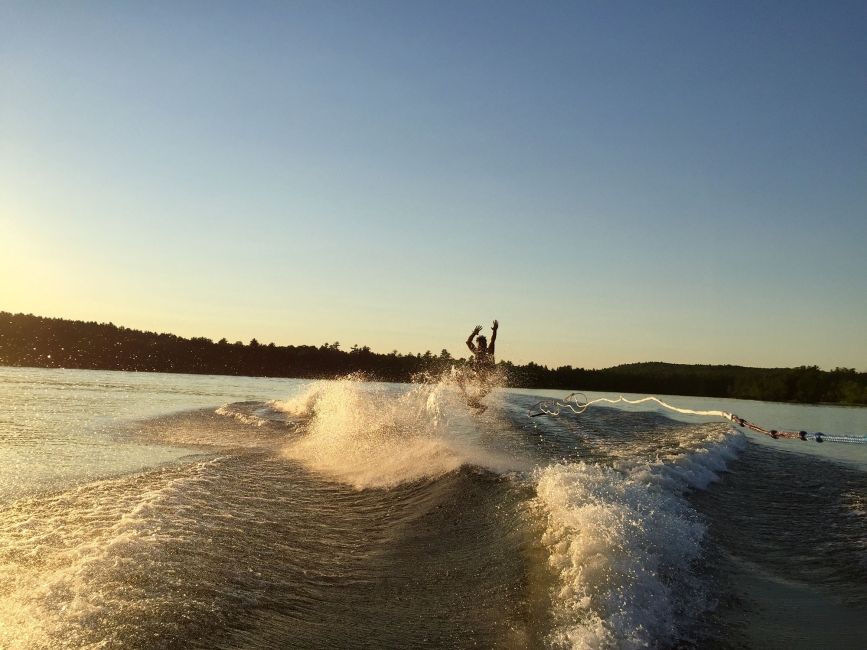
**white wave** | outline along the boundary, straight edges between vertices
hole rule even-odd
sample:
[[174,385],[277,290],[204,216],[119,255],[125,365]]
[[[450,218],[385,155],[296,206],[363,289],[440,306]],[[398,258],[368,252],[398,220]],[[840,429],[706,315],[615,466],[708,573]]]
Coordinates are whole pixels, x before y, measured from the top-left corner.
[[233,404],[225,404],[215,410],[215,414],[234,419],[243,424],[259,427],[269,422],[266,419],[256,415],[238,410]]
[[[723,430],[718,426],[711,428],[704,438],[689,446],[683,442],[679,452],[663,458],[658,458],[655,462],[635,465],[625,462],[618,465],[620,469],[628,470],[635,480],[658,484],[676,494],[680,494],[689,489],[705,490],[711,483],[718,481],[720,473],[726,470],[728,462],[735,459],[747,442],[742,434],[730,429],[728,433],[715,433]],[[691,430],[701,434],[702,428]]]
[[403,393],[397,393],[395,389],[364,383],[352,377],[343,380],[315,382],[304,392],[286,401],[270,403],[272,407],[294,416],[310,417],[306,435],[286,446],[285,455],[304,464],[310,469],[358,488],[382,488],[420,479],[436,477],[468,464],[500,472],[516,469],[516,460],[505,454],[487,449],[477,442],[480,418],[471,416],[465,400],[449,381],[413,385]]
[[[147,615],[156,605],[143,595],[145,591],[131,579],[131,575],[141,577],[154,562],[152,552],[167,538],[162,524],[166,516],[178,519],[200,511],[200,506],[189,493],[209,494],[209,483],[221,459],[217,458],[159,472],[94,482],[45,499],[19,501],[3,512],[0,532],[0,648],[18,650],[123,647],[129,640],[124,636],[139,617]],[[141,486],[141,491],[128,489],[130,482]],[[126,614],[118,623],[117,612]]]
[[[189,447],[250,448],[273,447],[278,441],[283,432],[267,427],[253,419],[248,422],[244,422],[244,412],[235,410],[233,405],[229,404],[216,409],[212,414],[222,416],[218,419],[203,411],[182,412],[138,423],[134,432],[137,440],[175,446]],[[244,427],[236,426],[232,420],[245,425]]]
[[556,591],[553,595],[554,630],[550,639],[553,646],[567,648],[642,648],[676,641],[680,624],[706,608],[708,603],[690,568],[700,555],[705,528],[682,494],[689,488],[704,488],[717,477],[744,442],[740,436],[731,435],[716,443],[705,443],[678,456],[648,464],[621,463],[618,468],[586,463],[553,465],[537,470],[537,505],[545,525],[542,541],[548,552],[549,566],[556,575]]

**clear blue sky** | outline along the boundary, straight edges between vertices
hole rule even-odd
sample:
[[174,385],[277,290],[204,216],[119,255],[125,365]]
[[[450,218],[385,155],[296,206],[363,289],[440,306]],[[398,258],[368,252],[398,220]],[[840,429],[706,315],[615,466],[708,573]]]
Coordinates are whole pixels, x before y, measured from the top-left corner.
[[289,344],[367,344],[377,351],[464,353],[463,342],[474,324],[500,319],[499,358],[590,367],[645,361],[867,367],[867,2],[151,2],[2,2],[0,6],[0,308],[193,335]]

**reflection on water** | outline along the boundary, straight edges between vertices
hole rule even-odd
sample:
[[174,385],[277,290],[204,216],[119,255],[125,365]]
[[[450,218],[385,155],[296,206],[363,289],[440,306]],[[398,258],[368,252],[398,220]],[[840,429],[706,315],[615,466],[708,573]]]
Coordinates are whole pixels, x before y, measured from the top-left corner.
[[8,499],[38,490],[72,484],[86,477],[95,478],[138,469],[174,460],[189,454],[191,450],[167,445],[142,445],[128,435],[128,430],[136,428],[142,419],[167,413],[255,397],[282,397],[300,383],[296,380],[285,380],[162,374],[16,368],[0,368],[0,489],[0,499]]

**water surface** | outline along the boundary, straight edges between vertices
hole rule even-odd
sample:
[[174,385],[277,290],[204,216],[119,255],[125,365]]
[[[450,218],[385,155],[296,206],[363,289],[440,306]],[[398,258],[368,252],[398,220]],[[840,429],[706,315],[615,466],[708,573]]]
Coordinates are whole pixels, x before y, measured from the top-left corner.
[[[759,647],[861,647],[867,627],[867,445],[835,445],[772,440],[734,430],[725,422],[645,410],[594,408],[579,416],[527,418],[526,411],[536,400],[565,392],[502,390],[491,395],[483,415],[468,407],[450,380],[410,385],[83,371],[0,368],[0,648],[496,647],[500,648]],[[763,425],[832,433],[867,434],[867,409],[781,405],[756,402],[669,397],[678,407],[726,409]]]

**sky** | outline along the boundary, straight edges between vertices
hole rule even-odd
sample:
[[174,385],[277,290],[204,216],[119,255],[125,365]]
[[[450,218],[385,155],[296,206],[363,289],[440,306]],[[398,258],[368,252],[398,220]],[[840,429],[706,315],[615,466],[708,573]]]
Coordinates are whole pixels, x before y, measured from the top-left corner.
[[463,343],[474,325],[499,320],[498,359],[592,368],[642,361],[867,368],[867,5],[863,2],[432,2],[0,2],[0,310],[104,322],[188,336],[293,344],[368,345],[377,352],[467,352]]

